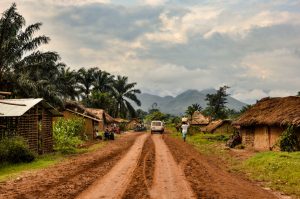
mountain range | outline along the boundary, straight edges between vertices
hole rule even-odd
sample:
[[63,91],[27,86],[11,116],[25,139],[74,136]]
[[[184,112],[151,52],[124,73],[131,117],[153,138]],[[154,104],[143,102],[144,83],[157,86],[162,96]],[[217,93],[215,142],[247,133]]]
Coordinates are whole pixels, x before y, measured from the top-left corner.
[[[191,105],[192,104],[196,103],[200,104],[203,109],[207,107],[207,102],[205,99],[207,94],[214,94],[218,91],[214,89],[206,89],[201,91],[195,90],[188,90],[176,96],[177,97],[169,96],[161,97],[159,96],[146,93],[139,94],[138,97],[142,103],[141,107],[134,107],[136,108],[140,108],[145,111],[148,111],[152,106],[155,102],[157,104],[157,108],[159,108],[162,112],[171,114],[176,115],[180,115],[184,114],[187,107]],[[227,97],[227,102],[226,106],[231,109],[233,109],[237,111],[241,110],[242,107],[246,105],[246,104],[230,96]]]

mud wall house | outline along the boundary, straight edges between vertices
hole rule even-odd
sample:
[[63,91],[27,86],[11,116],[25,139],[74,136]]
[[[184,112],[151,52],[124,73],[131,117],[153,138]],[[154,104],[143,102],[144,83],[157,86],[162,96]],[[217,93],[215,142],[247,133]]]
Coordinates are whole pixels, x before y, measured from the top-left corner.
[[201,112],[197,111],[195,111],[192,116],[190,120],[190,125],[195,126],[201,127],[205,127],[210,123],[210,119],[209,118],[204,116]]
[[221,134],[233,134],[235,130],[233,126],[232,125],[232,121],[230,120],[216,120],[218,121],[213,121],[209,123],[210,124],[205,127],[204,127],[203,131],[208,133]]
[[109,125],[115,122],[114,118],[109,115],[106,111],[102,109],[88,108],[77,102],[73,101],[67,101],[65,104],[65,108],[63,112],[65,118],[68,118],[81,117],[84,119],[85,123],[85,131],[84,133],[90,138],[94,138],[95,134],[93,133],[96,131],[104,131],[105,128]]
[[294,125],[296,133],[300,138],[300,97],[290,96],[291,97],[275,98],[265,98],[259,101],[254,105],[247,111],[236,120],[233,124],[239,128],[240,135],[242,136],[242,143],[248,147],[251,147],[257,150],[270,150],[277,149],[276,144],[284,130],[290,125]]
[[90,108],[86,108],[87,111],[95,115],[100,122],[99,121],[98,130],[100,131],[104,131],[106,127],[110,126],[109,125],[114,123],[115,121],[113,117],[108,114],[105,110],[101,109]]
[[53,151],[52,123],[53,117],[58,117],[62,115],[50,105],[41,98],[36,99],[4,99],[0,100],[0,139],[7,137],[20,136],[24,138],[28,143],[29,149],[39,154],[47,153]]
[[136,128],[139,123],[140,125],[140,120],[136,118],[131,119],[128,123],[127,122],[126,129],[131,130],[132,130]]

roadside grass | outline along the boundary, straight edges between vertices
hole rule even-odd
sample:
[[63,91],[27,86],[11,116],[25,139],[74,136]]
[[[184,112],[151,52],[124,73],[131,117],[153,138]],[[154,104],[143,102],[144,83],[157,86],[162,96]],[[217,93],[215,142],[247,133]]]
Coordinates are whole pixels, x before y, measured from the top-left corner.
[[50,154],[48,154],[37,156],[36,160],[30,163],[8,164],[10,163],[0,163],[0,182],[10,179],[12,179],[16,178],[21,174],[25,172],[36,170],[43,169],[56,164],[68,158],[69,157],[79,154],[81,154],[95,151],[102,148],[103,147],[108,143],[106,142],[100,142],[85,148],[78,148],[76,149],[74,154],[63,154],[58,152]]
[[251,179],[265,182],[267,186],[273,189],[279,190],[287,194],[291,194],[300,197],[300,152],[275,152],[270,151],[266,152],[261,152],[248,159],[240,164],[239,169],[247,174]]
[[24,163],[14,164],[4,163],[0,164],[0,182],[8,179],[15,178],[21,173],[25,171],[30,171],[45,168],[55,164],[60,161],[63,160],[66,155],[63,155],[59,153],[55,153],[53,154],[49,154],[40,156],[36,158],[36,160],[30,163]]
[[[269,187],[275,190],[277,190],[289,195],[293,195],[300,198],[300,152],[277,152],[273,151],[263,152],[257,152],[252,156],[243,160],[237,158],[231,155],[226,147],[224,147],[224,141],[218,139],[218,135],[198,133],[194,135],[187,136],[187,142],[191,144],[201,153],[207,155],[214,155],[227,163],[231,172],[241,172],[247,175],[250,179],[258,181],[263,182],[265,186]],[[181,139],[181,133],[178,133],[175,128],[170,128],[168,129],[171,133],[172,131],[171,136],[176,138]]]

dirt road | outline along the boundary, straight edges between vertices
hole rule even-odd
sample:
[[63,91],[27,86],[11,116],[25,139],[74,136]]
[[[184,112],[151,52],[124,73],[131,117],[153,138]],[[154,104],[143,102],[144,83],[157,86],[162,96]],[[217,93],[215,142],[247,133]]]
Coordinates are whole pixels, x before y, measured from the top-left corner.
[[196,198],[188,182],[187,182],[183,171],[175,161],[172,155],[167,146],[163,140],[161,135],[153,135],[152,138],[155,144],[156,157],[155,160],[156,163],[155,166],[154,183],[150,193],[151,194],[151,198],[156,199],[167,199],[171,198],[173,199]]
[[97,181],[87,189],[78,196],[77,199],[95,199],[99,198],[108,199],[121,198],[126,190],[127,187],[130,181],[137,164],[142,151],[143,146],[146,140],[149,136],[149,134],[144,134],[138,138],[130,149],[124,157],[111,169],[109,173],[102,178]]
[[143,199],[196,198],[277,198],[271,192],[263,189],[254,183],[226,171],[220,161],[202,155],[191,146],[167,135],[152,135],[144,133],[128,133],[115,141],[110,143],[105,147],[93,152],[77,156],[47,169],[29,173],[22,175],[20,179],[0,183],[0,198],[23,198],[21,199],[32,198],[104,198]]

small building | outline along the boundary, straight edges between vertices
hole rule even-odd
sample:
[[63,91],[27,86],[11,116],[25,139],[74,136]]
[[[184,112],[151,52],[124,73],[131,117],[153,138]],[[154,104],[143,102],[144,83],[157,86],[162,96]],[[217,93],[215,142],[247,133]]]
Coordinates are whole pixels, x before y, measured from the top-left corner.
[[90,108],[86,108],[87,111],[93,114],[100,120],[99,125],[99,129],[100,131],[104,131],[105,128],[109,125],[115,123],[115,121],[113,117],[108,114],[105,110],[101,109]]
[[130,120],[126,126],[126,129],[131,130],[132,130],[136,129],[137,125],[142,123],[141,122],[139,119],[135,118],[134,118]]
[[289,125],[293,125],[296,129],[296,133],[300,136],[300,97],[294,96],[279,98],[281,97],[271,98],[264,98],[259,101],[237,119],[233,124],[235,126],[239,129],[239,132],[242,137],[242,143],[246,146],[251,147],[257,150],[271,150],[276,149],[276,144],[279,138],[283,132]]
[[77,102],[73,101],[67,101],[65,104],[65,109],[63,110],[63,114],[65,118],[69,118],[80,117],[84,119],[85,123],[85,132],[84,132],[90,139],[94,138],[96,130],[97,131],[104,131],[105,127],[115,122],[114,118],[113,118],[107,113],[102,109],[88,108]]
[[230,120],[216,120],[218,121],[213,121],[209,123],[210,124],[203,128],[203,131],[208,133],[223,134],[233,134],[235,130],[234,127],[230,124],[232,124],[232,121]]
[[0,100],[0,139],[7,137],[20,136],[24,138],[28,143],[29,149],[39,154],[49,153],[53,151],[52,123],[53,117],[58,117],[62,116],[59,112],[41,98],[31,99],[4,99]]
[[210,119],[209,118],[204,116],[201,112],[197,111],[195,111],[192,116],[191,121],[190,119],[190,124],[194,126],[205,127],[210,123]]

